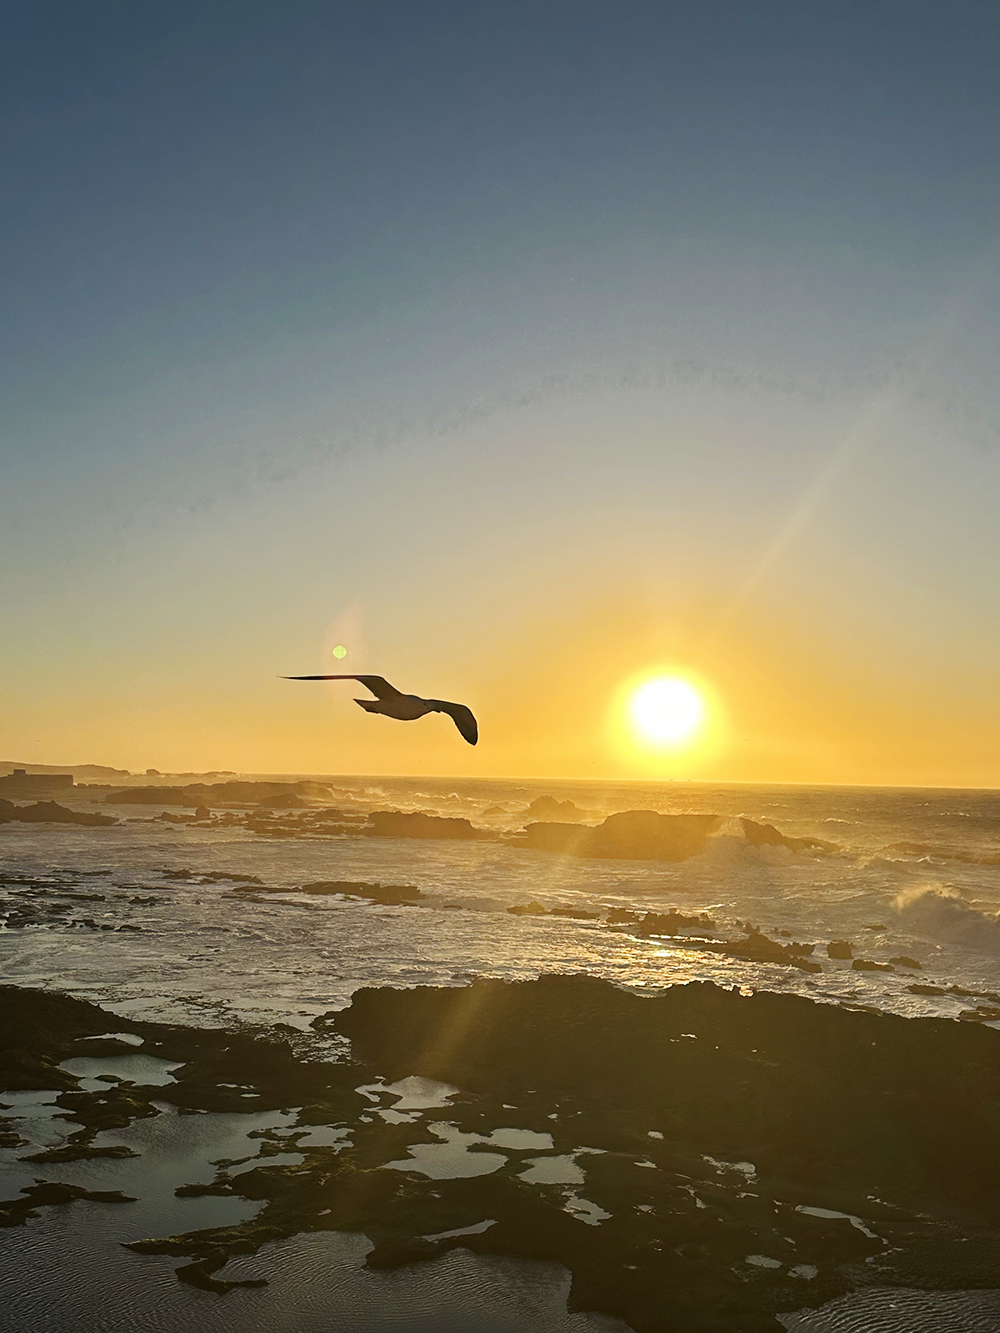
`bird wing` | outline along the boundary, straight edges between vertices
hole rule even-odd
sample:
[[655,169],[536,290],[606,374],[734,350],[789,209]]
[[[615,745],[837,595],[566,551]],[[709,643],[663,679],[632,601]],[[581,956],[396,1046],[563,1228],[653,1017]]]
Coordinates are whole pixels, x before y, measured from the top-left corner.
[[448,714],[453,720],[462,737],[471,745],[476,745],[478,740],[478,725],[475,717],[471,710],[466,705],[446,701],[434,700],[427,700],[432,706],[432,710]]
[[400,692],[383,678],[379,676],[369,675],[337,674],[339,675],[313,675],[289,677],[282,678],[292,680],[342,680],[349,679],[358,681],[371,691],[376,698],[382,700],[399,696]]

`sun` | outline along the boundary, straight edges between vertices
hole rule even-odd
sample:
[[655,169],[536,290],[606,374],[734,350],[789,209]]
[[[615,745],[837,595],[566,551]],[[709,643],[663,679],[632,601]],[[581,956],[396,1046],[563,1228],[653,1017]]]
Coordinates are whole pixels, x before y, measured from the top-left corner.
[[708,712],[705,698],[691,682],[680,677],[663,675],[647,680],[631,693],[627,707],[632,728],[640,740],[651,746],[676,747],[693,740],[704,727]]

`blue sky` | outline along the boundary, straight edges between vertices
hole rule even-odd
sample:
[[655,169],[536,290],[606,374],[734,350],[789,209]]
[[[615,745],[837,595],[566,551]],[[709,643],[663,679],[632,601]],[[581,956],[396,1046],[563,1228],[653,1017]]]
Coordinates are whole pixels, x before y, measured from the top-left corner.
[[[11,16],[2,61],[4,287],[1,534],[6,752],[23,759],[273,769],[595,773],[614,765],[599,736],[611,678],[663,656],[718,675],[717,654],[746,668],[726,685],[733,741],[706,776],[990,782],[991,674],[997,664],[996,412],[997,6],[986,4],[366,3],[38,4]],[[276,696],[275,672],[319,665],[331,624],[366,625],[357,661],[415,690],[460,692],[497,721],[493,751],[453,754],[443,734],[372,732],[333,701]],[[593,711],[579,726],[549,700],[542,737],[512,722],[537,670],[566,674]],[[804,698],[779,717],[780,663],[794,662]],[[609,660],[587,650],[609,605],[619,617]]]

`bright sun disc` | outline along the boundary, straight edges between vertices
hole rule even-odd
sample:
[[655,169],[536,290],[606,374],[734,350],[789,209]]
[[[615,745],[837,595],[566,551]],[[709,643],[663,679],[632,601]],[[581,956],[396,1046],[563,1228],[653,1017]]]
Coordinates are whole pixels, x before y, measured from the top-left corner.
[[630,699],[629,710],[633,726],[644,741],[654,744],[676,744],[690,739],[704,722],[706,710],[704,700],[695,687],[685,680],[671,677],[658,677],[639,687]]

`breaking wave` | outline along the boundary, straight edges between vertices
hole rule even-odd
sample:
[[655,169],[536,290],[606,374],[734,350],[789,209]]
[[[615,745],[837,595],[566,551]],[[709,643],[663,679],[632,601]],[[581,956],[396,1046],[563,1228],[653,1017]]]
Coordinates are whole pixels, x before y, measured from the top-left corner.
[[894,900],[893,906],[910,927],[924,934],[956,944],[985,952],[1000,953],[1000,914],[983,912],[966,901],[957,890],[939,885],[924,885],[903,890]]

